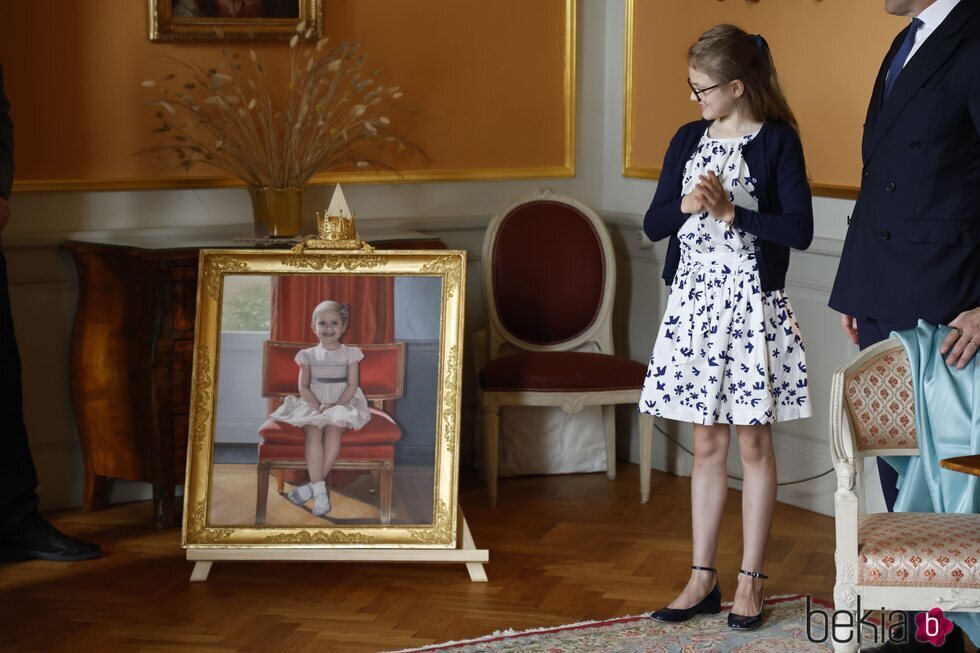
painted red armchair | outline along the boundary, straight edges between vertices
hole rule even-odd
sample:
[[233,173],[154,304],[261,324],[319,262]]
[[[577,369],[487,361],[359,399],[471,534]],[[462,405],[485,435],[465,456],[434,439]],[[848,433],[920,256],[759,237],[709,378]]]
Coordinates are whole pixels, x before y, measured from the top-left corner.
[[[348,430],[342,437],[341,448],[333,470],[370,471],[379,488],[381,524],[390,524],[395,446],[402,436],[401,428],[383,406],[391,406],[395,400],[403,396],[405,360],[405,343],[351,345],[362,349],[365,358],[360,362],[360,386],[371,406],[372,418],[361,430]],[[298,427],[268,419],[258,430],[259,440],[257,470],[256,524],[265,524],[270,473],[276,472],[277,488],[280,495],[285,491],[282,470],[305,470],[304,432]],[[270,341],[264,342],[263,363],[263,396],[270,398],[270,414],[287,395],[297,395],[298,367],[294,359],[297,351],[312,346],[308,343]]]

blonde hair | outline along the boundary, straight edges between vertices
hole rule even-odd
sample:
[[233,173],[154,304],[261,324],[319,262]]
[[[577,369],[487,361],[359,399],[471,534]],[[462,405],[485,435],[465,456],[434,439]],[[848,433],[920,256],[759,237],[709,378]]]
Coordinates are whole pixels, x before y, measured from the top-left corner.
[[311,323],[315,325],[318,316],[323,313],[328,312],[337,312],[341,317],[345,331],[348,326],[350,319],[350,309],[348,304],[342,304],[332,300],[327,300],[319,303],[313,310]]
[[752,35],[733,25],[721,24],[708,29],[688,50],[688,66],[708,75],[715,83],[725,83],[740,79],[745,87],[744,95],[736,101],[744,105],[753,118],[765,122],[781,122],[787,124],[799,134],[799,126],[782,89],[768,44],[761,35]]

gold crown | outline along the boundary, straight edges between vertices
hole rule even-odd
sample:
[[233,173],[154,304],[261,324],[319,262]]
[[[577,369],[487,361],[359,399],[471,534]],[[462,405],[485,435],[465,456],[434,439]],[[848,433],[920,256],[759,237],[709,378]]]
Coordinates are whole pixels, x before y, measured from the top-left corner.
[[354,215],[347,217],[342,215],[336,216],[328,215],[325,210],[321,215],[321,211],[316,211],[316,216],[319,240],[326,241],[349,241],[358,239],[354,223]]

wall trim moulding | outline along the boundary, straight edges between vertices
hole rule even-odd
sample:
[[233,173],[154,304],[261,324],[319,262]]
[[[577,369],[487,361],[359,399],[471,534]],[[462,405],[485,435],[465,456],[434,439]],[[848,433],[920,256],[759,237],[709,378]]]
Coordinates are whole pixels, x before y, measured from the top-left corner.
[[[399,172],[352,171],[320,173],[311,178],[307,185],[329,185],[337,183],[387,184],[396,183],[466,181],[484,181],[544,178],[570,178],[576,175],[575,155],[576,139],[577,20],[578,0],[564,0],[565,10],[563,49],[563,160],[561,165],[554,166],[404,170]],[[44,179],[13,182],[13,192],[39,192],[161,190],[211,188],[244,187],[245,183],[238,179],[218,175],[211,177],[158,177],[74,179]]]
[[[342,184],[385,184],[431,182],[476,181],[546,178],[566,178],[575,176],[574,149],[574,137],[566,135],[566,163],[562,166],[547,167],[425,170],[412,170],[401,172],[331,172],[316,174],[307,182],[307,186]],[[242,188],[247,185],[239,179],[216,176],[184,178],[179,177],[120,179],[97,179],[85,180],[63,179],[20,181],[14,181],[13,191],[23,193],[54,191],[66,192],[75,191],[89,191],[183,190],[196,189]]]
[[[658,180],[662,170],[658,167],[648,167],[636,166],[633,161],[632,143],[633,103],[633,32],[635,0],[626,0],[624,40],[624,66],[623,149],[622,176],[628,178]],[[812,193],[817,196],[845,199],[857,199],[859,187],[846,185],[815,183],[810,182]]]

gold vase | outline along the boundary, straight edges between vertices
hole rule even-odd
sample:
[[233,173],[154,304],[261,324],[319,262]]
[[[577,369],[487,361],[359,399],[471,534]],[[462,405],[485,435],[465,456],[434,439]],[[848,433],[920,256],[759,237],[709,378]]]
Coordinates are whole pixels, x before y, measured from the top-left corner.
[[292,237],[300,234],[302,230],[302,210],[303,188],[259,188],[249,187],[249,191],[252,203],[255,235],[259,237]]

